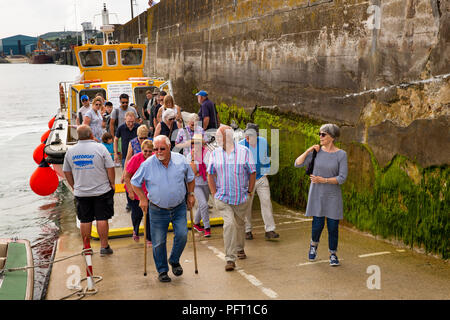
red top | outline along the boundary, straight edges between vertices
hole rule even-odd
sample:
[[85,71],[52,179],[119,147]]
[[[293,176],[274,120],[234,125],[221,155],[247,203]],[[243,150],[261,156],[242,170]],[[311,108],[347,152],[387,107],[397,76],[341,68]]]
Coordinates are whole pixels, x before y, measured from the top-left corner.
[[[142,152],[140,152],[132,156],[132,157],[128,162],[125,170],[133,176],[140,166],[146,159],[144,157]],[[145,183],[142,183],[142,188],[145,194],[147,195],[147,190],[145,186]],[[134,193],[135,200],[139,200],[138,196]],[[128,192],[126,185],[125,183],[125,188]]]

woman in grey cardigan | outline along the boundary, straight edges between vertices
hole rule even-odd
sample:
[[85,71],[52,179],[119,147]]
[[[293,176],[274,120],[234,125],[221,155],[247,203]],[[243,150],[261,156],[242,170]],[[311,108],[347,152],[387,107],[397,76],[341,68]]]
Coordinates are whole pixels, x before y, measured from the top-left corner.
[[327,219],[327,226],[329,238],[330,266],[339,266],[339,261],[336,254],[338,242],[338,232],[339,220],[343,219],[343,210],[342,195],[340,185],[344,183],[347,177],[348,168],[347,165],[347,155],[345,151],[338,148],[334,145],[335,139],[339,137],[340,133],[339,127],[334,124],[326,124],[321,126],[319,134],[320,138],[320,145],[313,145],[295,160],[295,167],[308,167],[312,160],[313,150],[316,150],[317,154],[315,159],[313,172],[310,176],[311,183],[309,192],[306,212],[306,216],[313,216],[312,229],[312,233],[309,254],[309,261],[315,261],[317,254],[317,250],[320,238],[325,222],[325,216]]

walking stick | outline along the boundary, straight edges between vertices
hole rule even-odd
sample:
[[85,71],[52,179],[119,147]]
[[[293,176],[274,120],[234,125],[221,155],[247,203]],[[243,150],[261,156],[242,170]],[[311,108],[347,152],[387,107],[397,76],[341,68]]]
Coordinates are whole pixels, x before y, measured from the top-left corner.
[[195,239],[194,228],[193,229],[194,222],[193,218],[192,209],[189,209],[191,222],[191,227],[193,243],[194,253],[195,271],[196,274],[198,274],[197,261],[196,247],[195,243]]
[[145,213],[144,211],[144,276],[147,276],[146,265],[147,267],[147,234],[146,230],[147,222],[147,209]]

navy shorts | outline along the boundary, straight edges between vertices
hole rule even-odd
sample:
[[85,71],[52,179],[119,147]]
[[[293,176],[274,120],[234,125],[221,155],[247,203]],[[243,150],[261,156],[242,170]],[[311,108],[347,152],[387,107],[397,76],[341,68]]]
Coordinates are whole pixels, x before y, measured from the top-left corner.
[[77,216],[81,223],[89,223],[96,219],[98,221],[103,220],[107,220],[111,218],[114,214],[114,191],[112,188],[110,191],[102,195],[89,197],[75,197],[76,208],[77,212]]

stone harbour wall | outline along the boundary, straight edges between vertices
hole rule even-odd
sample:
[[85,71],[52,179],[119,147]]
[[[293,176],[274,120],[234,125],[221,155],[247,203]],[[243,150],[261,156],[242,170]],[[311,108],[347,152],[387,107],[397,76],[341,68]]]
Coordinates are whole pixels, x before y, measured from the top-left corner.
[[[318,142],[316,132],[322,123],[332,122],[342,126],[341,145],[349,154],[349,179],[345,186],[347,212],[345,219],[360,228],[378,234],[397,237],[409,244],[424,245],[426,250],[440,253],[448,258],[449,244],[446,235],[449,231],[448,216],[449,194],[447,177],[450,158],[450,0],[164,0],[117,30],[114,34],[119,41],[137,42],[138,38],[148,45],[145,70],[146,75],[168,78],[173,81],[176,102],[186,110],[197,111],[198,107],[194,93],[200,89],[208,90],[212,100],[221,106],[221,116],[241,122],[251,120],[259,122],[262,127],[282,129],[281,141],[283,153],[279,174],[271,177],[278,187],[273,193],[276,200],[292,206],[304,206],[306,202],[308,179],[292,169],[293,160],[311,144]],[[429,234],[434,232],[443,236],[437,245]],[[289,176],[301,180],[301,186],[297,188]],[[413,230],[422,230],[421,236],[414,240]],[[250,115],[256,105],[258,110]]]

